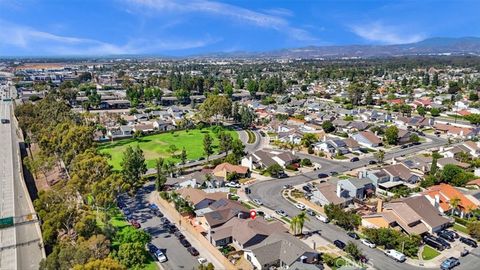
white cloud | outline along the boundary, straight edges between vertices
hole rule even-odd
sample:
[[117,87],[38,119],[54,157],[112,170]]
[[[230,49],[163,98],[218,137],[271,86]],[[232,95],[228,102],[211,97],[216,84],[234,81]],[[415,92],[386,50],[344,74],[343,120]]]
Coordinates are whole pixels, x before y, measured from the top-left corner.
[[81,55],[105,55],[128,54],[133,54],[156,53],[160,51],[175,51],[202,47],[220,41],[207,36],[203,39],[191,40],[176,39],[172,37],[165,39],[160,38],[147,40],[143,39],[132,39],[132,41],[119,45],[92,39],[58,35],[38,30],[30,27],[14,24],[0,20],[0,41],[0,49],[3,47],[7,49],[11,48],[20,49],[23,53],[32,54]]
[[[270,12],[271,14],[268,14],[229,4],[206,0],[195,0],[191,1],[173,0],[125,0],[129,3],[141,8],[141,10],[145,10],[145,8],[155,9],[159,11],[182,12],[201,12],[219,16],[223,18],[233,19],[255,25],[256,26],[266,28],[273,29],[279,32],[283,32],[287,34],[291,37],[297,40],[310,41],[317,40],[308,31],[292,26],[287,20],[280,16],[291,15],[290,11],[285,9],[278,9],[274,10],[278,14],[273,14],[275,12]],[[283,14],[279,16],[278,12],[282,12]]]
[[379,42],[385,44],[401,44],[417,42],[423,40],[426,36],[422,34],[417,34],[405,33],[405,31],[398,27],[392,26],[387,26],[380,22],[374,22],[370,23],[350,26],[351,31],[357,35],[369,41]]

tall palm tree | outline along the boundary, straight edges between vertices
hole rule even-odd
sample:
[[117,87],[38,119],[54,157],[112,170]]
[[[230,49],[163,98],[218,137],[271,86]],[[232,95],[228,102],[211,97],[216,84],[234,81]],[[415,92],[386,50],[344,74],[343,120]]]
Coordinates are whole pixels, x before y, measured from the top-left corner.
[[453,212],[452,210],[452,215],[456,212],[457,208],[459,205],[461,201],[458,197],[453,197],[453,198],[449,200],[451,201],[449,203],[452,208]]
[[290,226],[291,232],[295,235],[297,235],[298,230],[299,220],[297,216],[293,217],[290,221]]
[[302,211],[301,213],[296,216],[298,223],[299,233],[302,234],[303,230],[303,228],[305,221],[309,221],[310,220],[308,216],[307,216],[305,211]]

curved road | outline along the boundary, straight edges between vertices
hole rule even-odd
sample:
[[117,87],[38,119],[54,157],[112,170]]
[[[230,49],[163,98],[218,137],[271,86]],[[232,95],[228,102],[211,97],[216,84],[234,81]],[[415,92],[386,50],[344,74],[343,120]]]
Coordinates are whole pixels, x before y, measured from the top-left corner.
[[[333,171],[340,173],[345,172],[368,165],[369,161],[375,159],[372,157],[366,157],[357,162],[350,162],[330,160],[305,154],[298,153],[297,155],[302,158],[309,158],[314,162],[321,164],[321,169],[319,170],[288,178],[280,179],[273,179],[256,183],[249,188],[253,191],[249,195],[250,199],[259,199],[263,202],[265,206],[273,210],[280,209],[284,210],[289,216],[296,216],[300,211],[280,195],[284,184],[296,185],[317,179],[317,173],[329,173]],[[323,238],[331,242],[338,239],[344,242],[353,241],[357,243],[369,260],[369,264],[378,269],[400,270],[411,269],[424,269],[424,267],[411,265],[403,263],[398,263],[387,257],[378,249],[370,249],[361,244],[358,240],[354,240],[346,235],[344,230],[334,225],[323,223],[313,218],[305,223],[306,230],[319,230]],[[439,147],[445,144],[445,140],[435,137],[429,137],[432,141],[419,145],[404,149],[395,149],[385,154],[385,160],[416,153],[423,150]],[[461,266],[457,269],[478,269],[475,265],[480,265],[480,258],[473,255],[469,255],[461,260]]]

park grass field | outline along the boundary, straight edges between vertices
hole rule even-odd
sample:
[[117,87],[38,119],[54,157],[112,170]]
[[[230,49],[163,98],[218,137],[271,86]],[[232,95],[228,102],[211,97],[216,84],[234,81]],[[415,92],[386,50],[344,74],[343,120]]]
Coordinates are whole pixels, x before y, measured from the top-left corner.
[[[178,148],[177,155],[185,148],[188,160],[196,160],[204,156],[203,151],[203,139],[205,134],[209,133],[213,139],[215,152],[218,153],[218,139],[212,128],[186,130],[163,133],[145,136],[137,139],[130,138],[111,142],[101,143],[98,148],[101,153],[105,153],[110,155],[109,163],[117,170],[121,169],[121,162],[123,157],[123,153],[128,146],[136,147],[137,145],[143,150],[148,169],[149,168],[155,168],[155,159],[156,159],[161,157],[176,163],[180,161],[178,158],[173,158],[169,150],[170,145],[174,145]],[[232,130],[225,129],[224,131],[230,134],[234,139],[238,138],[238,133]]]

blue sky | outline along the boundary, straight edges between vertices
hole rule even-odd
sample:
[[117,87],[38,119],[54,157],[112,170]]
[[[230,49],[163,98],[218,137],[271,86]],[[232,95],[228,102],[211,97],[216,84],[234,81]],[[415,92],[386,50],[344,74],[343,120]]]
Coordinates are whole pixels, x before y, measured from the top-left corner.
[[373,44],[394,44],[414,42],[430,37],[480,36],[480,0],[421,0],[417,1],[343,0],[319,1],[313,0],[253,0],[231,1],[207,0],[0,0],[0,55],[7,56],[113,55],[120,54],[185,55],[213,52],[260,51],[318,45]]

